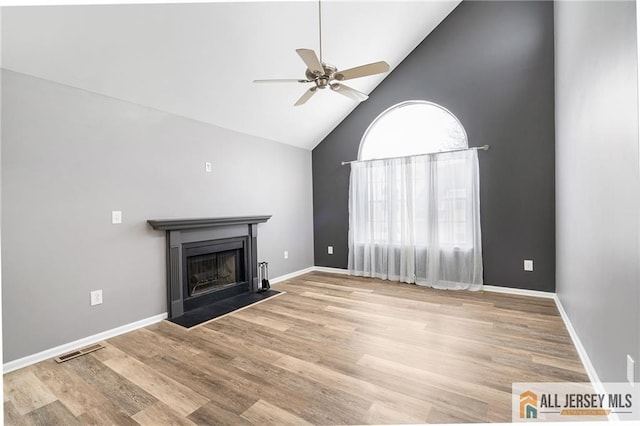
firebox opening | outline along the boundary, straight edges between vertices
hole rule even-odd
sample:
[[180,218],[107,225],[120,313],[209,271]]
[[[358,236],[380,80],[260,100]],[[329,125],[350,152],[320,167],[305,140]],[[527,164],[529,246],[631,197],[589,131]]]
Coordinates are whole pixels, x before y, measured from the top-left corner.
[[220,252],[210,253],[192,256],[188,256],[186,264],[187,270],[188,293],[186,297],[191,297],[211,291],[219,290],[231,286],[244,280],[240,275],[242,252],[239,248]]
[[183,244],[182,281],[182,290],[185,312],[241,293],[249,291],[247,260],[247,237],[233,237],[235,238],[220,239]]

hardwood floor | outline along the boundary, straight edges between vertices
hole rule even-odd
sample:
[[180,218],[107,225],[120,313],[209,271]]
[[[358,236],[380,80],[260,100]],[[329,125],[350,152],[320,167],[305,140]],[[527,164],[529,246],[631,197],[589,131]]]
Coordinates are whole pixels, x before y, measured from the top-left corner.
[[441,291],[385,281],[318,273],[310,273],[274,286],[287,293],[190,330],[165,321],[106,341],[105,348],[60,364],[50,360],[4,375],[5,421],[7,425],[139,424],[143,425],[244,424],[319,424],[497,422],[511,422],[511,383],[534,381],[589,381],[553,301],[498,293]]

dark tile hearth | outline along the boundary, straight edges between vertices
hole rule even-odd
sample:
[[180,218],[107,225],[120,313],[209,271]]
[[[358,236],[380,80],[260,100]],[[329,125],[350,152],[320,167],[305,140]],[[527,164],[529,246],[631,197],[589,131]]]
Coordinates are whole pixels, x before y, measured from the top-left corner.
[[178,317],[167,320],[186,328],[190,328],[202,323],[229,313],[239,309],[274,296],[280,293],[279,291],[271,290],[261,293],[245,293],[215,302],[211,304],[195,309],[189,311]]

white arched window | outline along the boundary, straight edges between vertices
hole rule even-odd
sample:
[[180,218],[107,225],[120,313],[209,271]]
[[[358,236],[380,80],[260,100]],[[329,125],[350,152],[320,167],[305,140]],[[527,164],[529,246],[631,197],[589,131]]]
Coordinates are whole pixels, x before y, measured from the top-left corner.
[[464,288],[479,289],[482,283],[482,267],[480,233],[477,150],[468,150],[467,135],[460,121],[445,108],[427,101],[407,101],[387,109],[372,122],[362,138],[357,161],[352,163],[349,196],[349,269],[352,274],[382,278],[443,288],[459,289]]
[[459,149],[463,149],[468,147],[467,135],[461,123],[450,111],[439,105],[425,101],[407,101],[393,106],[382,113],[374,120],[366,131],[361,141],[358,157],[360,160],[377,159],[420,154]]

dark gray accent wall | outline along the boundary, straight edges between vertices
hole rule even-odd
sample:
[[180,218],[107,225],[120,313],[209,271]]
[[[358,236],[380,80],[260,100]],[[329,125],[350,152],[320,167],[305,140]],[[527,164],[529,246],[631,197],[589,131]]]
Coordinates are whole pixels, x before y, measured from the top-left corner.
[[[462,3],[374,90],[368,101],[362,103],[313,150],[314,248],[316,266],[347,268],[348,203],[349,166],[340,166],[340,161],[356,159],[361,138],[370,123],[388,107],[407,100],[422,99],[443,105],[459,118],[467,131],[470,146],[491,145],[490,151],[480,153],[481,217],[485,284],[546,291],[555,291],[554,158],[554,77],[553,2],[495,1],[468,2]],[[523,272],[523,259],[534,259],[534,272]],[[334,255],[327,254],[328,245],[334,246]]]

